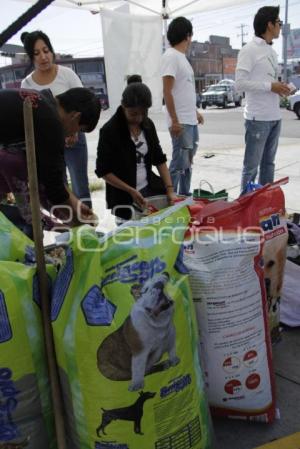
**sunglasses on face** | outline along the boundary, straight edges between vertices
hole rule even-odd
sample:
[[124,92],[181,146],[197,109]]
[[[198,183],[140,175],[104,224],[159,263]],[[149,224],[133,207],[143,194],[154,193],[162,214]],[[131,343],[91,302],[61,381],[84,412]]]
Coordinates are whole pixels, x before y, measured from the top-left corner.
[[283,25],[283,21],[282,21],[278,19],[279,20],[275,20],[275,23],[278,23],[281,28]]

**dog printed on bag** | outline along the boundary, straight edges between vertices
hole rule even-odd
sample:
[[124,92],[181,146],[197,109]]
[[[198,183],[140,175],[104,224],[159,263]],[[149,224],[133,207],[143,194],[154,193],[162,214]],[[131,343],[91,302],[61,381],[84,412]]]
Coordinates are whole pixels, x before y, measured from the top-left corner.
[[[114,332],[104,339],[97,352],[97,359],[98,367],[102,375],[111,380],[120,381],[131,380],[129,391],[143,390],[145,375],[165,370],[179,363],[179,359],[176,355],[176,331],[173,323],[174,303],[164,291],[165,286],[169,280],[169,274],[165,272],[150,279],[143,284],[129,315],[119,329]],[[169,359],[161,363],[160,361],[164,353],[168,353]]]
[[137,434],[143,435],[141,428],[141,422],[143,415],[143,408],[146,401],[155,397],[156,393],[150,392],[143,392],[143,391],[139,393],[139,396],[135,403],[127,407],[125,407],[108,410],[102,408],[102,420],[100,426],[96,430],[98,436],[99,438],[101,432],[106,435],[105,429],[108,424],[115,420],[119,420],[134,421],[134,432]]
[[280,298],[283,282],[284,270],[285,266],[288,235],[286,227],[279,213],[274,213],[266,219],[262,220],[260,224],[265,234],[265,243],[263,252],[264,266],[264,274],[266,291],[267,297],[268,311],[270,323],[272,341],[276,341],[280,336],[279,327],[279,316]]
[[268,301],[268,307],[269,311],[276,312],[277,304],[282,288],[285,262],[286,258],[287,235],[286,234],[267,245],[266,246],[264,252],[264,264],[265,278]]
[[268,307],[269,318],[278,322],[278,325],[271,330],[272,339],[278,338],[279,334],[278,326],[279,324],[279,315],[280,299],[283,282],[284,272],[286,257],[287,240],[288,236],[287,233],[285,233],[268,242],[265,246],[263,255],[264,261],[264,273],[266,290]]
[[5,443],[0,442],[0,449],[22,449],[29,445],[29,438],[28,438],[23,441],[19,443],[3,442]]

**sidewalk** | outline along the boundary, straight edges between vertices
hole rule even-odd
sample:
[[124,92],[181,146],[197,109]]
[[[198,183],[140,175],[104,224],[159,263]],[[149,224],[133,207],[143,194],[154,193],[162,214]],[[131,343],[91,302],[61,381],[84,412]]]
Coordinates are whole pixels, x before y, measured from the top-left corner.
[[[232,135],[226,136],[204,134],[200,136],[200,148],[196,154],[194,161],[192,180],[192,188],[198,188],[201,180],[205,180],[211,183],[215,191],[226,188],[229,193],[229,198],[234,199],[238,197],[240,192],[240,181],[244,149],[241,136]],[[282,138],[280,142],[277,155],[275,180],[289,176],[289,183],[282,187],[285,194],[287,213],[300,212],[300,139],[294,139]],[[99,218],[101,228],[109,230],[114,226],[114,220],[109,211],[106,210],[105,201],[105,189],[93,193],[93,207]],[[169,160],[171,159],[171,146],[169,133],[166,131],[158,131],[159,138],[162,146]],[[97,179],[94,173],[96,156],[96,152],[90,152],[89,163],[89,177],[91,181]],[[89,148],[95,148],[97,143],[98,133],[94,133],[89,138]],[[213,154],[213,157],[205,158],[209,154]],[[230,144],[224,144],[224,141],[230,141]]]
[[[226,188],[231,199],[238,198],[240,191],[240,183],[244,151],[244,134],[206,134],[205,127],[199,129],[200,134],[199,149],[196,154],[194,161],[192,180],[192,188],[197,188],[201,180],[208,180],[216,191]],[[286,208],[288,213],[296,212],[300,212],[300,120],[299,123],[299,138],[293,138],[281,137],[279,143],[276,160],[275,180],[288,176],[290,179],[288,184],[283,187],[286,200]],[[92,133],[87,135],[89,151],[89,176],[90,180],[95,180],[96,176],[94,172],[95,168],[97,141],[98,143],[99,128],[109,119],[108,110],[101,113],[101,118],[97,129]],[[172,152],[170,136],[167,128],[164,114],[160,113],[151,117],[155,123],[158,134],[163,151],[167,154],[168,161],[170,161]],[[95,198],[94,205],[96,213],[101,217],[105,214],[105,208],[104,191],[94,193]],[[212,158],[206,158],[206,154],[213,154]],[[217,112],[211,111],[212,114],[217,113],[223,113],[219,109]],[[236,110],[237,115],[243,113],[240,111]],[[210,111],[205,111],[206,115]],[[244,120],[240,117],[241,122]]]

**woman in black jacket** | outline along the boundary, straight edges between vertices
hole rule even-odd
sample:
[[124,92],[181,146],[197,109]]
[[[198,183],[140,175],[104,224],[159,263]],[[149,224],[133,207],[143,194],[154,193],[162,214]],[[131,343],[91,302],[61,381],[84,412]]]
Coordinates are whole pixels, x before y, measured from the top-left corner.
[[[158,194],[166,193],[171,205],[176,197],[173,188],[169,172],[166,163],[166,157],[161,148],[154,124],[148,117],[148,109],[152,104],[151,92],[145,84],[138,82],[127,86],[122,95],[122,101],[116,112],[100,131],[97,153],[96,170],[97,177],[103,177],[106,183],[106,193],[107,207],[112,210],[113,214],[123,219],[131,219],[133,202],[143,209],[147,204],[146,197]],[[157,167],[160,177],[154,174],[151,170],[153,165]]]

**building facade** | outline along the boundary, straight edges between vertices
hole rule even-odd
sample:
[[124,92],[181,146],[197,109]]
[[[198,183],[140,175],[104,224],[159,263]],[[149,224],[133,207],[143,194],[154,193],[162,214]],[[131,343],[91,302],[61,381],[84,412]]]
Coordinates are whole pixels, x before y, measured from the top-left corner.
[[[70,55],[63,56],[57,54],[56,59],[57,63],[68,67],[75,71],[83,83],[83,86],[89,88],[97,93],[106,95],[107,93],[105,70],[104,57],[82,58],[74,58]],[[22,55],[12,59],[12,64],[4,67],[0,67],[0,88],[19,88],[22,80],[31,70],[29,66],[27,58]]]
[[211,84],[215,84],[222,79],[235,79],[235,70],[237,62],[237,58],[239,50],[231,48],[230,39],[227,37],[211,35],[209,40],[203,43],[194,41],[192,43],[187,56],[194,70],[196,87],[196,91],[199,93],[205,89]]

